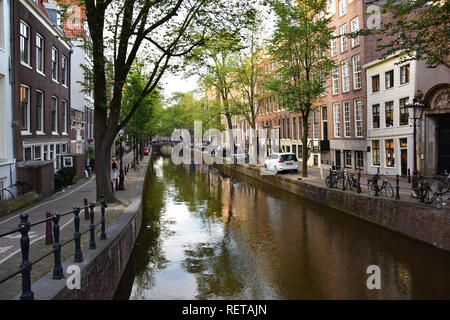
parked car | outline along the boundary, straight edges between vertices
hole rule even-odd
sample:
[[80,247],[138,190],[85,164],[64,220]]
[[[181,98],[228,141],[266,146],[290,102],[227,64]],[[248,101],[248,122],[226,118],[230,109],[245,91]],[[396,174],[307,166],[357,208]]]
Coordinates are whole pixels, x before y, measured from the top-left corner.
[[276,173],[283,171],[291,171],[298,172],[299,163],[294,153],[273,153],[266,159],[264,165],[266,169],[274,171]]
[[144,155],[149,155],[149,148],[145,147],[147,148],[144,148]]

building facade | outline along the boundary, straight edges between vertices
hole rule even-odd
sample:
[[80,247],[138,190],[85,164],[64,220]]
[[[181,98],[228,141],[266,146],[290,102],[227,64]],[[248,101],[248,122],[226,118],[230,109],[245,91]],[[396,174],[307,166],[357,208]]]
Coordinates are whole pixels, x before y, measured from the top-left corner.
[[[14,87],[14,106],[15,124],[14,129],[15,151],[18,167],[23,168],[43,165],[48,162],[52,163],[54,172],[61,170],[61,156],[69,152],[70,140],[70,70],[71,44],[64,40],[65,34],[57,25],[59,21],[59,14],[52,5],[45,1],[20,0],[14,3],[13,17],[14,71],[15,76]],[[27,180],[27,175],[23,174],[22,178]],[[53,174],[48,179],[53,179]]]
[[[0,3],[0,199],[6,199],[12,196],[5,190],[1,190],[15,184],[15,161],[13,145],[14,145],[13,134],[13,110],[12,106],[13,80],[10,70],[12,67],[12,63],[11,28],[11,20],[12,0],[1,0]],[[9,190],[14,193],[14,188]]]

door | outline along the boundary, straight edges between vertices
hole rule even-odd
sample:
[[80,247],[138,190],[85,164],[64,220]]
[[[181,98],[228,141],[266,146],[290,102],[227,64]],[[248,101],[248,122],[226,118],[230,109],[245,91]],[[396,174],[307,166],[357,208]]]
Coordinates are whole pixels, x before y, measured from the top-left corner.
[[401,149],[401,174],[402,176],[406,176],[407,174],[407,169],[408,165],[407,160],[407,149]]
[[341,152],[340,150],[336,150],[335,153],[335,160],[336,168],[334,169],[338,170],[341,169]]
[[450,148],[447,146],[450,146],[450,114],[442,115],[439,121],[438,136],[438,172],[442,172],[445,170],[450,171]]

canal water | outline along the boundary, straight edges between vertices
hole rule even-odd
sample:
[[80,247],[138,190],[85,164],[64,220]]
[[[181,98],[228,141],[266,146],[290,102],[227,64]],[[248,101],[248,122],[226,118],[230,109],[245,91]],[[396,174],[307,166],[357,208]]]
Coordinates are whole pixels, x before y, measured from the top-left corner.
[[[450,254],[430,246],[332,209],[252,181],[245,177],[233,178],[205,165],[175,165],[167,158],[158,157],[150,164],[152,169],[145,192],[143,227],[116,294],[116,299],[409,299],[450,298]],[[373,265],[379,266],[381,289],[368,290],[367,285],[367,268]]]

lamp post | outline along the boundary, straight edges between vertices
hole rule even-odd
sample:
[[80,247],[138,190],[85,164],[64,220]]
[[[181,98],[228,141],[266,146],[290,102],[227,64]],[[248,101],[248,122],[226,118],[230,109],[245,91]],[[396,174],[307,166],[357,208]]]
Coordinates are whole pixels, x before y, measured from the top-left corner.
[[416,131],[416,126],[417,122],[421,119],[423,110],[425,106],[421,101],[422,95],[423,97],[422,91],[418,90],[412,103],[406,104],[408,111],[409,117],[413,122],[413,173],[412,186],[411,195],[417,198],[418,180],[417,160]]
[[119,190],[125,190],[124,185],[124,180],[123,161],[123,142],[124,138],[123,133],[121,130],[119,134],[120,138],[120,164],[119,183]]
[[[270,136],[268,132],[266,130],[266,141],[268,141],[267,146],[266,153],[266,157],[270,156],[269,155],[269,148],[271,152],[272,151],[271,148],[271,139],[269,138]],[[270,127],[270,126],[267,121],[266,123],[262,125],[263,129],[269,129]]]

